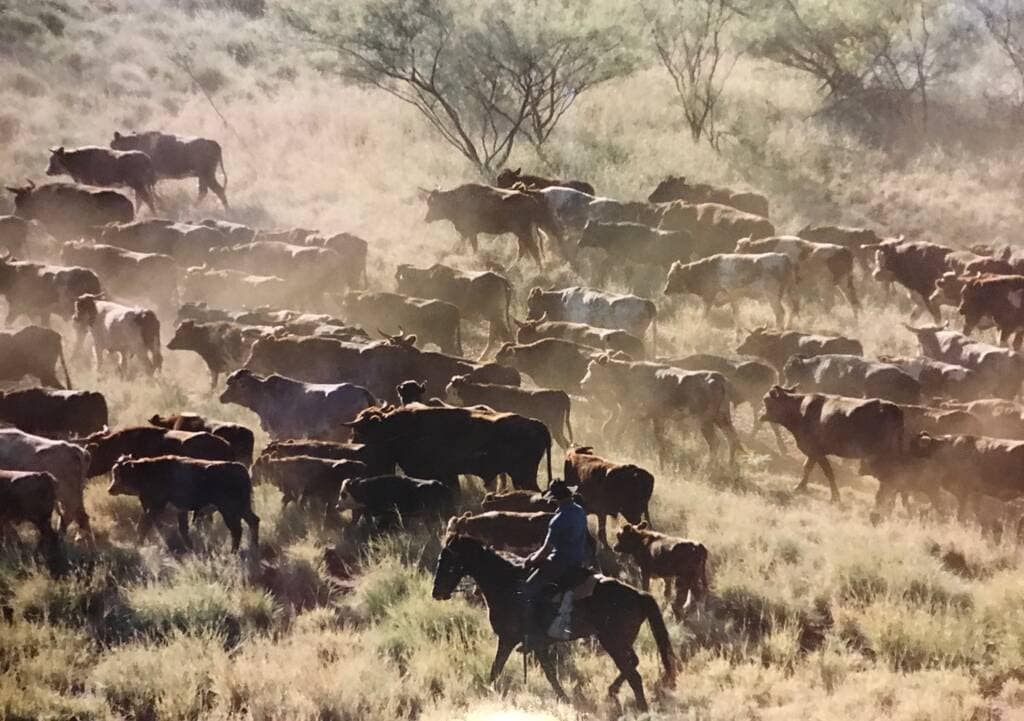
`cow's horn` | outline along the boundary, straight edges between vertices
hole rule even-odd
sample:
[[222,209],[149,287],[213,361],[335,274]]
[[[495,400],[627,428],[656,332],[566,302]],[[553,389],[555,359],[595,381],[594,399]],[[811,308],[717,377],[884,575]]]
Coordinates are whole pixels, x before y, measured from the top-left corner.
[[35,189],[36,185],[32,179],[26,178],[27,183],[27,187],[31,190]]

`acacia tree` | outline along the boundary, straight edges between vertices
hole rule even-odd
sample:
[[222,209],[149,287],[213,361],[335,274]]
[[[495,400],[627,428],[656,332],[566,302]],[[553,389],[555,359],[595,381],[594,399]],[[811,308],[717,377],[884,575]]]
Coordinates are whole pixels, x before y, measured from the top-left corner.
[[487,175],[506,162],[520,134],[539,147],[547,141],[557,124],[582,92],[630,69],[630,55],[615,23],[590,24],[578,22],[586,8],[581,4],[539,0],[528,5],[463,0],[369,0],[340,7],[334,2],[318,0],[284,7],[281,11],[287,23],[311,44],[339,53],[343,75],[361,84],[376,87],[415,107],[441,137]]
[[991,38],[1010,64],[1016,76],[1015,87],[1013,91],[1015,105],[1019,113],[1024,117],[1024,5],[1017,0],[972,0],[972,6],[977,10]]
[[906,122],[917,117],[926,130],[930,92],[933,86],[958,68],[972,39],[972,30],[951,0],[868,0],[856,3],[833,3],[822,0],[762,0],[758,23],[752,24],[751,52],[813,76],[826,94],[825,111],[855,122],[878,134],[893,130],[898,121]]
[[645,10],[651,37],[659,60],[671,77],[693,140],[698,141],[705,136],[712,146],[717,148],[720,136],[716,129],[719,103],[728,77],[738,57],[726,37],[728,30],[740,13],[736,6],[728,0],[669,0],[668,3],[647,4]]

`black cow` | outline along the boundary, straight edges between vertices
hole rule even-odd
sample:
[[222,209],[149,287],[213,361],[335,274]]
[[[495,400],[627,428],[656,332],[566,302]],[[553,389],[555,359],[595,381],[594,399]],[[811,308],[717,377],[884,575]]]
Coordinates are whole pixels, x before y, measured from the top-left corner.
[[94,228],[111,223],[128,223],[135,217],[133,203],[124,195],[116,191],[84,187],[67,183],[49,183],[39,186],[30,180],[26,186],[7,186],[7,190],[14,194],[15,214],[25,219],[39,221],[48,232],[60,241],[74,240],[90,234]]
[[135,192],[137,210],[145,203],[155,215],[156,209],[154,197],[156,177],[152,161],[146,153],[135,150],[123,151],[94,146],[66,149],[62,146],[50,149],[51,155],[46,173],[50,176],[68,174],[77,183],[102,187],[129,187]]
[[386,475],[369,478],[347,480],[342,483],[337,506],[339,510],[352,509],[355,521],[365,515],[378,522],[390,523],[396,520],[403,521],[414,516],[449,516],[454,510],[454,499],[452,490],[444,484],[433,480],[423,480],[404,476]]

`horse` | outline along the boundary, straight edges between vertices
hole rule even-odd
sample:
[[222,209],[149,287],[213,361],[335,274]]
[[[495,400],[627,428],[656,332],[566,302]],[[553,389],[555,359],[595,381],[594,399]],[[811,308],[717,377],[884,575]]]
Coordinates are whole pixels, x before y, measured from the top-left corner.
[[[607,691],[614,701],[623,682],[629,682],[638,708],[645,711],[648,707],[633,645],[644,621],[649,622],[664,668],[663,684],[668,687],[674,686],[675,659],[666,627],[659,607],[653,596],[612,578],[600,577],[591,596],[574,602],[571,623],[571,640],[595,636],[601,646],[617,666],[619,673]],[[446,539],[439,556],[432,594],[434,600],[448,600],[463,577],[469,576],[476,582],[486,601],[490,623],[498,638],[497,650],[490,672],[491,684],[499,676],[510,654],[523,637],[521,603],[516,592],[529,573],[521,561],[509,559],[472,537],[453,534]],[[558,680],[550,644],[536,650],[537,658],[546,677],[559,699],[565,702],[569,700]]]

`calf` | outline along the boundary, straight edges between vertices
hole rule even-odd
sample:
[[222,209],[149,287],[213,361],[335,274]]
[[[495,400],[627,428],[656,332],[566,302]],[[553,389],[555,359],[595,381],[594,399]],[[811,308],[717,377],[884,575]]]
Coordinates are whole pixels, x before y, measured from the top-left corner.
[[513,319],[518,328],[516,340],[518,344],[530,344],[545,338],[554,338],[605,351],[622,353],[638,361],[645,357],[643,340],[623,330],[601,328],[582,323],[547,320],[545,315],[539,319],[522,321]]
[[137,356],[149,376],[162,367],[160,344],[160,326],[158,318],[152,310],[130,307],[101,299],[94,295],[83,295],[76,300],[73,320],[81,332],[88,330],[93,338],[97,369],[101,368],[104,354],[109,352],[120,359],[118,364],[122,377],[127,375],[129,359]]
[[0,429],[0,468],[8,470],[46,472],[53,476],[57,484],[56,494],[61,518],[60,531],[64,533],[72,522],[77,523],[80,531],[91,538],[92,534],[88,516],[84,507],[83,492],[90,460],[90,454],[78,445],[44,438],[13,429]]
[[635,525],[627,523],[622,526],[617,533],[614,551],[632,557],[640,569],[642,589],[648,592],[651,578],[665,578],[665,597],[670,600],[676,617],[683,617],[693,601],[702,602],[709,590],[706,568],[708,554],[705,546],[698,542],[670,536],[650,530],[647,521]]
[[367,477],[366,464],[352,460],[333,460],[304,456],[279,457],[262,454],[252,468],[253,480],[270,482],[282,492],[282,507],[293,501],[312,502],[325,513],[325,520],[337,504],[343,483],[350,479]]
[[61,335],[55,331],[38,326],[28,326],[15,331],[0,331],[0,381],[17,381],[26,376],[35,377],[41,385],[59,388],[63,387],[57,377],[56,368],[58,361],[64,374],[67,388],[72,388],[63,352]]
[[337,508],[341,510],[351,509],[356,522],[365,515],[377,522],[389,524],[395,521],[403,524],[406,519],[421,516],[443,516],[451,513],[454,507],[454,497],[452,489],[439,481],[418,479],[405,476],[386,475],[367,478],[353,478],[342,482]]
[[200,511],[211,505],[219,511],[231,535],[231,546],[233,553],[239,550],[242,530],[241,521],[245,522],[250,532],[250,552],[258,552],[260,518],[252,510],[252,483],[247,469],[239,463],[207,461],[177,456],[162,456],[148,459],[120,459],[112,468],[112,480],[108,490],[110,495],[128,495],[138,497],[144,511],[138,530],[140,543],[144,541],[163,510],[169,505],[176,509],[179,531],[186,546],[191,549],[192,545],[188,530],[188,511]]
[[828,354],[863,355],[863,347],[859,341],[841,336],[816,335],[795,331],[773,331],[762,327],[753,329],[736,349],[737,353],[755,356],[765,360],[781,373],[786,363],[791,356],[798,354],[807,357]]
[[544,423],[550,431],[553,439],[563,448],[568,448],[573,434],[570,422],[571,401],[567,393],[561,390],[530,390],[517,387],[488,384],[472,383],[464,376],[454,376],[445,390],[449,401],[459,405],[484,405],[501,412],[515,413],[525,417],[534,418]]
[[839,503],[840,495],[827,455],[834,455],[847,458],[872,458],[900,452],[904,435],[904,419],[902,411],[896,404],[877,399],[866,400],[819,394],[801,394],[775,385],[765,396],[765,420],[785,427],[793,435],[797,446],[806,456],[802,477],[795,491],[800,492],[806,488],[810,474],[816,464],[821,467],[829,483],[833,502]]
[[108,426],[108,408],[104,396],[99,392],[54,390],[42,388],[29,389],[0,392],[0,420],[10,423],[27,433],[54,438],[69,438],[88,435],[104,429]]
[[552,513],[556,510],[555,504],[536,491],[514,490],[505,492],[487,492],[481,501],[480,506],[482,512],[497,511],[527,513],[541,512]]
[[122,455],[137,458],[148,458],[168,455],[189,457],[201,460],[220,461],[231,461],[234,457],[234,451],[226,441],[211,434],[169,430],[150,426],[139,426],[93,434],[80,440],[92,458],[88,468],[88,478],[106,474]]
[[234,460],[248,467],[253,463],[253,456],[255,439],[252,431],[243,425],[235,423],[205,418],[197,414],[186,413],[163,416],[157,414],[148,419],[151,425],[169,430],[182,431],[193,433],[209,433],[226,441],[234,451]]
[[650,472],[633,464],[617,464],[595,455],[591,447],[575,446],[567,451],[564,463],[564,479],[569,486],[577,486],[577,492],[587,513],[596,515],[598,519],[598,533],[600,542],[607,547],[606,524],[608,516],[621,516],[630,523],[640,523],[643,518],[650,522],[649,506],[654,486],[654,478]]
[[632,295],[623,295],[582,287],[571,287],[560,290],[545,291],[538,287],[533,287],[527,299],[527,320],[569,321],[603,328],[623,330],[642,339],[648,328],[652,327],[652,335],[656,335],[656,324],[657,308],[651,300]]
[[31,524],[36,528],[39,535],[38,552],[51,560],[58,551],[59,538],[52,525],[51,518],[56,509],[58,488],[57,481],[51,473],[0,470],[0,539],[5,533],[5,526],[26,522]]
[[553,513],[547,512],[537,512],[529,513],[502,511],[489,511],[477,514],[466,512],[459,516],[454,516],[449,519],[446,530],[446,535],[458,534],[472,537],[497,549],[524,553],[533,551],[541,547],[544,542]]
[[911,376],[896,366],[867,360],[855,355],[825,354],[812,357],[797,355],[791,356],[784,368],[785,379],[788,384],[800,386],[803,391],[824,393],[849,397],[879,398],[899,403],[916,403],[920,400],[921,392],[920,384]]
[[275,439],[292,438],[313,438],[344,441],[349,437],[348,429],[341,424],[351,422],[361,410],[376,404],[376,400],[365,388],[347,383],[333,384],[319,384],[305,383],[278,375],[260,376],[242,368],[228,376],[226,387],[220,397],[221,403],[234,403],[250,409],[260,417],[261,427]]
[[788,256],[781,253],[746,254],[716,254],[688,264],[672,263],[664,290],[665,294],[694,294],[703,301],[705,317],[709,314],[712,306],[728,302],[731,308],[734,322],[739,325],[737,302],[742,298],[764,299],[771,305],[778,327],[787,325],[786,310],[782,300],[788,301],[790,318],[799,311],[799,299],[796,292],[796,277],[794,265]]
[[424,343],[436,343],[442,352],[458,356],[462,355],[459,308],[451,303],[439,300],[408,297],[397,293],[364,291],[349,291],[343,296],[342,305],[347,320],[369,327],[398,328],[399,332],[406,330],[417,335]]
[[796,273],[800,282],[822,287],[824,293],[822,297],[826,309],[831,309],[833,302],[833,291],[837,287],[848,301],[855,316],[861,307],[853,281],[853,253],[841,245],[809,241],[795,236],[774,236],[755,240],[748,238],[737,241],[735,253],[754,254],[770,252],[782,253],[788,256],[794,264]]

